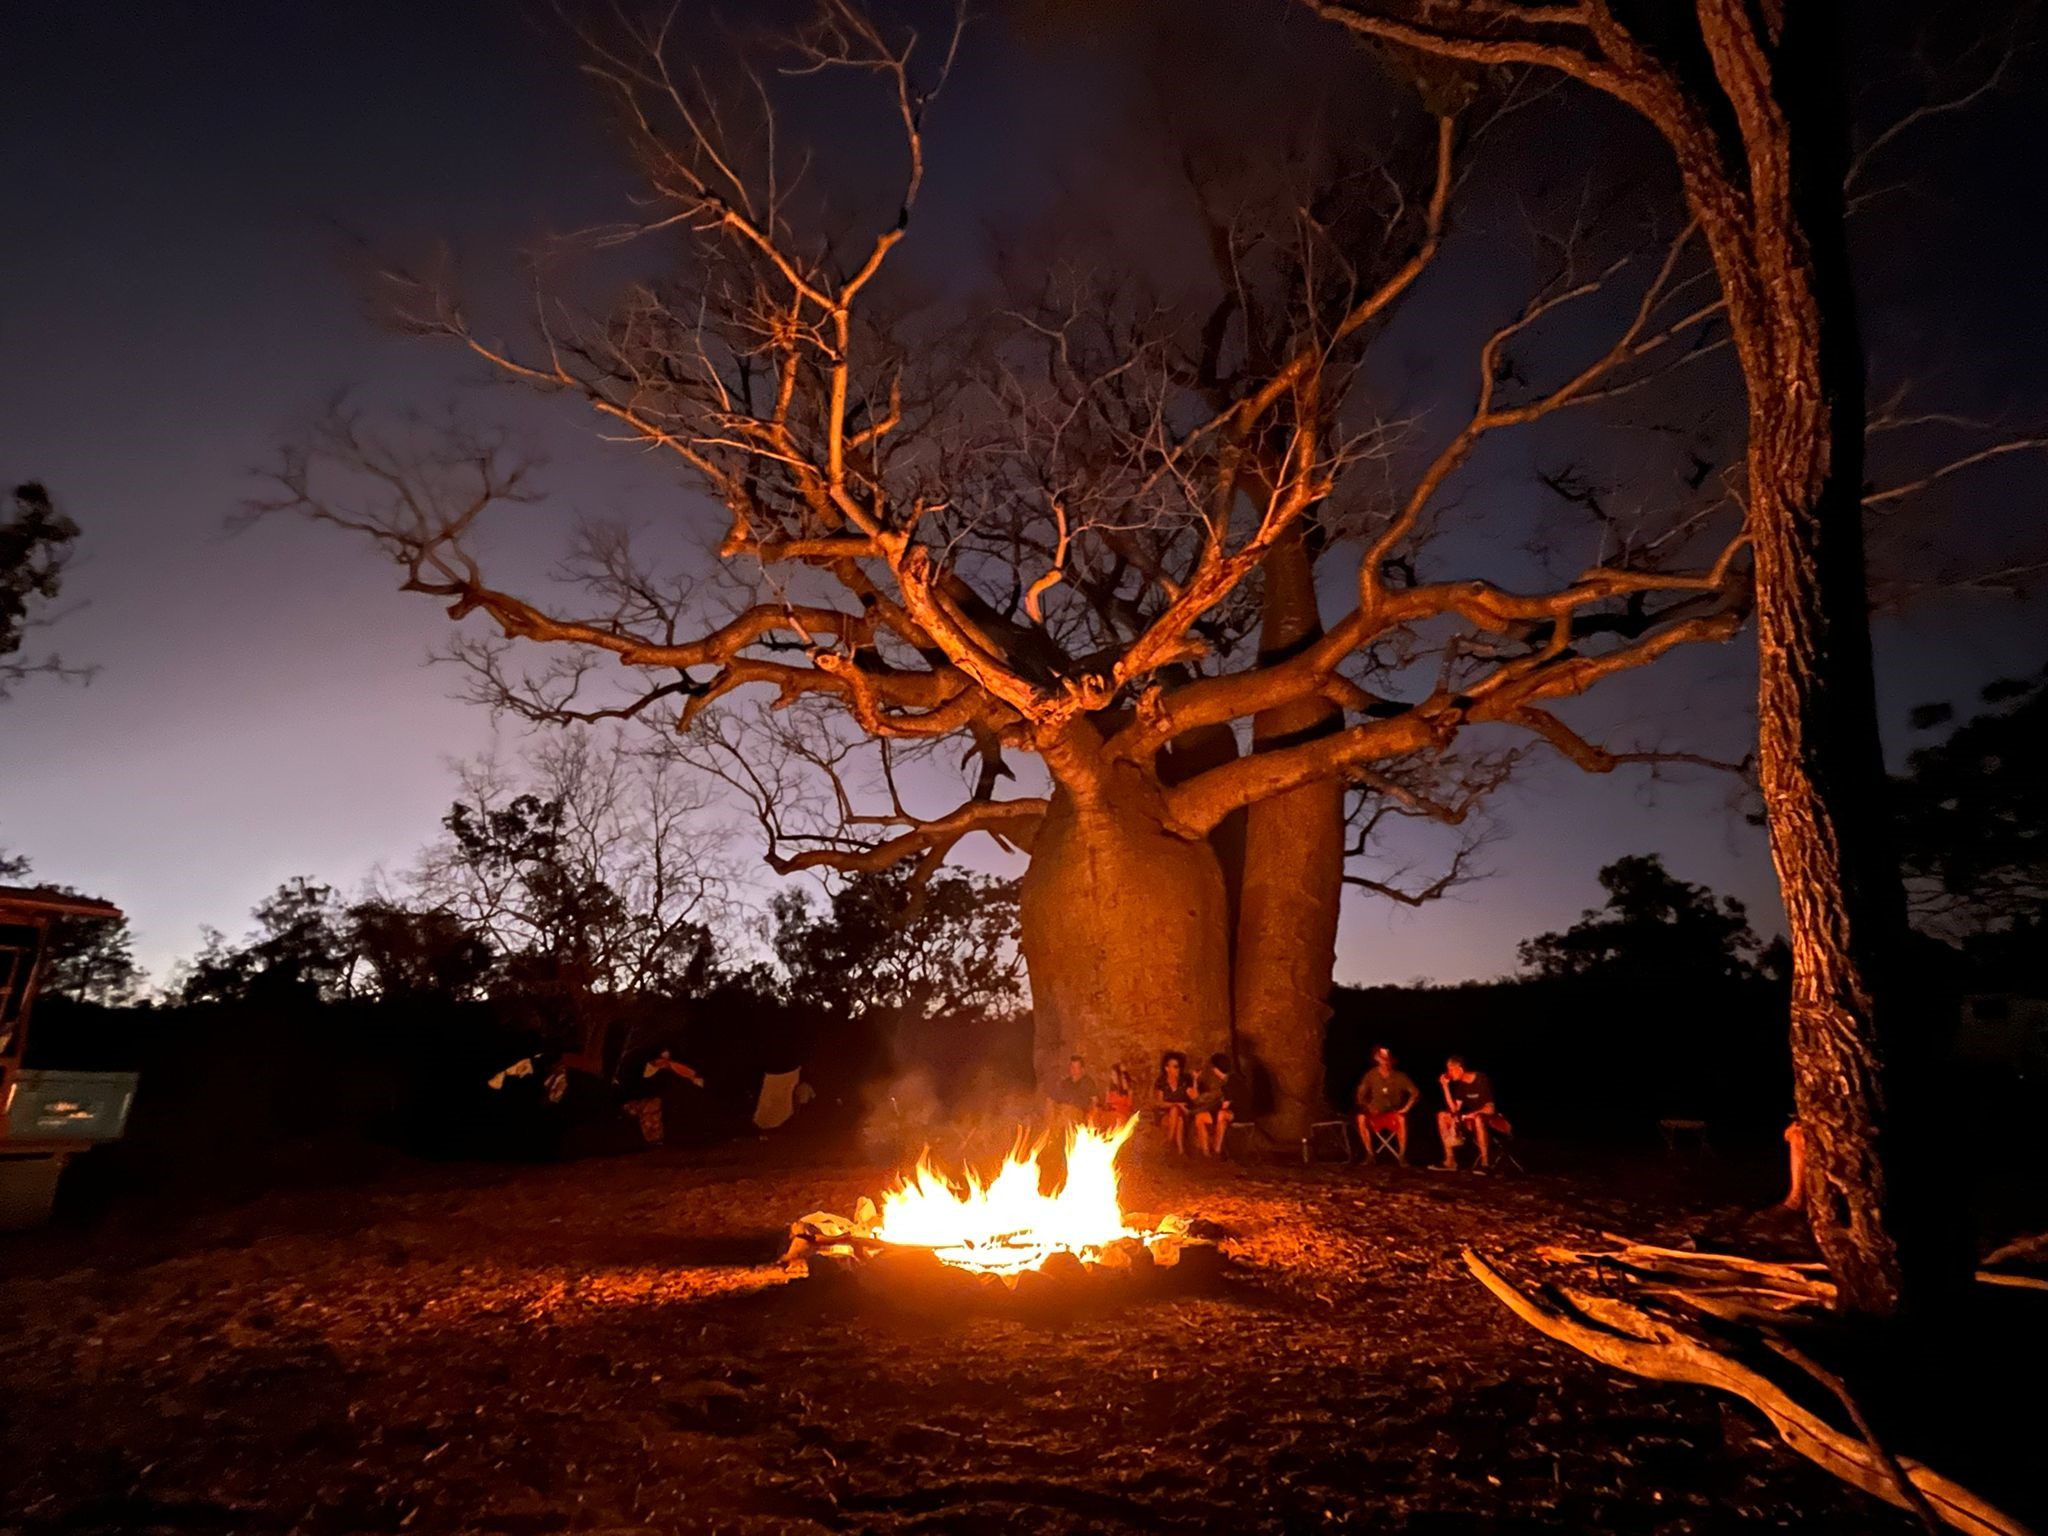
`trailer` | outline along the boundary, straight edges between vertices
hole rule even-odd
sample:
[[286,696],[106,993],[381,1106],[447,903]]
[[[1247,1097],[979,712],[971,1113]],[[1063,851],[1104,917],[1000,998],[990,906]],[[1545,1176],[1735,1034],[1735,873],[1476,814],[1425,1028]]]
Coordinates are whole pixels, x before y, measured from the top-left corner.
[[0,1232],[40,1226],[48,1219],[64,1167],[72,1157],[123,1134],[138,1080],[134,1073],[42,1071],[24,1068],[30,1015],[48,958],[51,929],[61,920],[118,920],[121,910],[107,902],[46,889],[0,886]]

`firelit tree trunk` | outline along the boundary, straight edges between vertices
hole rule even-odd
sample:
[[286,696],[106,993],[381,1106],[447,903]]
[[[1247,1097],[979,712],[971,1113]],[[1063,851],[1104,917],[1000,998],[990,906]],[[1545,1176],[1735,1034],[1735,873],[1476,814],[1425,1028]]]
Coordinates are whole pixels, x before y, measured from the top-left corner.
[[1156,791],[1133,781],[1084,806],[1059,789],[1035,837],[1020,896],[1021,941],[1032,988],[1036,1026],[1035,1057],[1042,1081],[1077,1051],[1100,1083],[1118,1060],[1130,1070],[1141,1094],[1149,1090],[1160,1052],[1179,1048],[1195,1059],[1228,1047],[1230,1026],[1229,935],[1224,874],[1209,843],[1170,835],[1158,820]]
[[[1234,1008],[1237,1047],[1262,1073],[1272,1095],[1261,1120],[1276,1140],[1305,1137],[1309,1124],[1328,1117],[1322,1064],[1343,877],[1344,785],[1334,777],[1255,803],[1246,812],[1244,873],[1235,933]],[[1322,634],[1309,554],[1298,534],[1280,543],[1265,564],[1261,663],[1283,659]],[[1326,733],[1339,717],[1328,703],[1308,698],[1255,716],[1254,750],[1279,748]]]
[[[1202,772],[1235,759],[1239,754],[1237,735],[1228,725],[1192,730],[1168,746],[1159,756],[1157,767],[1160,783],[1169,786],[1187,781]],[[1245,873],[1247,812],[1241,809],[1229,814],[1209,835],[1209,843],[1219,862],[1225,884],[1227,931],[1235,932]]]
[[[1759,766],[1794,962],[1790,1025],[1797,1109],[1807,1137],[1807,1201],[1814,1234],[1849,1309],[1888,1316],[1966,1273],[1966,1251],[1943,1235],[1939,1195],[1914,1134],[1914,1107],[1901,1101],[1921,1076],[1934,1021],[1913,1017],[1898,960],[1907,932],[1902,888],[1891,846],[1875,706],[1862,526],[1864,403],[1863,358],[1848,268],[1841,198],[1844,114],[1833,92],[1838,53],[1821,8],[1791,8],[1765,102],[1751,105],[1743,125],[1752,163],[1745,206],[1730,210],[1726,169],[1680,165],[1720,269],[1750,394],[1748,476],[1759,646]],[[1725,77],[1731,36],[1718,2],[1701,6],[1704,32]],[[1759,136],[1775,133],[1778,171],[1776,178],[1755,170]]]

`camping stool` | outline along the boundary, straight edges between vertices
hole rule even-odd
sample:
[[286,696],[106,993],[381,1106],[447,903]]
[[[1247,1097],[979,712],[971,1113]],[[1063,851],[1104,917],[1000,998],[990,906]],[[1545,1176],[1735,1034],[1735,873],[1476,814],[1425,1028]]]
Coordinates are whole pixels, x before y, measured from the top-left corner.
[[1708,1138],[1708,1121],[1684,1118],[1663,1118],[1658,1123],[1667,1152],[1676,1155],[1686,1151],[1705,1153],[1711,1150]]
[[[1510,1172],[1526,1174],[1528,1170],[1517,1154],[1516,1149],[1518,1138],[1516,1131],[1512,1129],[1505,1131],[1490,1128],[1489,1137],[1491,1157],[1488,1171],[1496,1174]],[[1456,1154],[1461,1167],[1465,1164],[1464,1152],[1468,1148],[1472,1149],[1472,1167],[1477,1167],[1477,1139],[1468,1131]]]
[[1352,1145],[1346,1122],[1338,1119],[1312,1123],[1301,1143],[1301,1154],[1304,1164],[1327,1161],[1339,1161],[1349,1164],[1353,1159]]
[[1514,1130],[1504,1132],[1493,1131],[1489,1133],[1492,1146],[1491,1172],[1510,1172],[1526,1174],[1528,1170],[1517,1154],[1517,1137]]
[[1256,1121],[1250,1118],[1233,1118],[1224,1130],[1220,1156],[1242,1156],[1240,1145],[1248,1136],[1260,1132]]
[[1369,1130],[1370,1145],[1369,1150],[1369,1158],[1375,1159],[1383,1153],[1397,1161],[1401,1159],[1401,1150],[1397,1133],[1389,1129],[1379,1128]]

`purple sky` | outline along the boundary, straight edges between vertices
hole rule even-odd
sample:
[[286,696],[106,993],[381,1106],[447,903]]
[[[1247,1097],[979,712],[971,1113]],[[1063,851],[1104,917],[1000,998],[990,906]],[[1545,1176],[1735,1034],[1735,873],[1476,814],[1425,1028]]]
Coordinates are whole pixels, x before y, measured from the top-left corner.
[[[0,259],[0,475],[42,479],[87,531],[65,598],[81,606],[53,636],[69,658],[101,668],[90,688],[33,683],[0,709],[0,846],[31,855],[38,876],[108,895],[131,913],[144,961],[160,972],[195,947],[202,922],[240,933],[253,902],[284,878],[306,872],[350,889],[377,863],[400,868],[432,832],[454,789],[446,764],[485,745],[489,722],[449,697],[456,679],[422,660],[448,627],[433,604],[397,593],[391,569],[339,535],[283,522],[229,536],[223,527],[278,444],[343,385],[367,399],[437,404],[460,376],[451,357],[381,334],[364,319],[343,259],[353,236],[405,251],[442,235],[483,256],[613,211],[622,184],[560,50],[509,6],[477,0],[292,7],[247,0],[93,6],[66,0],[17,0],[9,15],[10,76],[0,146],[10,232]],[[1420,913],[1354,900],[1343,929],[1339,977],[1362,982],[1492,975],[1512,966],[1514,942],[1597,901],[1596,869],[1617,854],[1661,849],[1675,873],[1741,895],[1768,927],[1776,908],[1761,837],[1728,811],[1728,787],[1707,776],[1648,789],[1639,775],[1593,779],[1550,765],[1518,782],[1502,807],[1511,835],[1489,852],[1496,876]],[[1939,304],[1886,307],[1872,324],[1939,358],[1972,409],[2023,407],[2044,397],[2039,354],[2013,344],[2048,321],[2033,270],[2034,215],[1995,207],[1986,173],[1963,170],[1899,228],[1952,232],[1968,253]],[[1024,203],[1049,191],[1046,169],[1087,133],[1104,66],[1056,39],[1004,66],[977,62],[936,123],[932,218],[971,224],[991,188]],[[1880,629],[1887,728],[1926,697],[1959,698],[1989,677],[2040,665],[2039,610],[1975,604],[1929,609]],[[1748,637],[1731,648],[1684,658],[1586,718],[1634,716],[1740,755]],[[545,417],[554,486],[573,486],[580,508],[653,517],[676,496],[672,483],[596,448],[573,417]],[[2002,482],[1996,508],[1959,504],[1968,517],[2038,515],[2038,468]]]

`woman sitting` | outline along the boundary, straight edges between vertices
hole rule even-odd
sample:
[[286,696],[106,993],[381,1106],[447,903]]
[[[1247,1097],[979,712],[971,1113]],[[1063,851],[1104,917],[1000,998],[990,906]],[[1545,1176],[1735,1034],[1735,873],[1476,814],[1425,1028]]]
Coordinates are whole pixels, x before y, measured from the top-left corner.
[[1203,1071],[1198,1080],[1192,1106],[1197,1152],[1214,1159],[1222,1156],[1229,1127],[1235,1117],[1232,1099],[1234,1088],[1229,1056],[1219,1052],[1211,1056],[1209,1067]]
[[1131,1118],[1134,1105],[1134,1095],[1130,1074],[1119,1061],[1112,1066],[1107,1088],[1102,1092],[1097,1111],[1098,1126],[1105,1131],[1115,1131]]
[[1185,1054],[1170,1050],[1163,1055],[1159,1074],[1154,1084],[1154,1113],[1172,1150],[1184,1155],[1187,1124],[1194,1094],[1194,1082],[1188,1072]]

